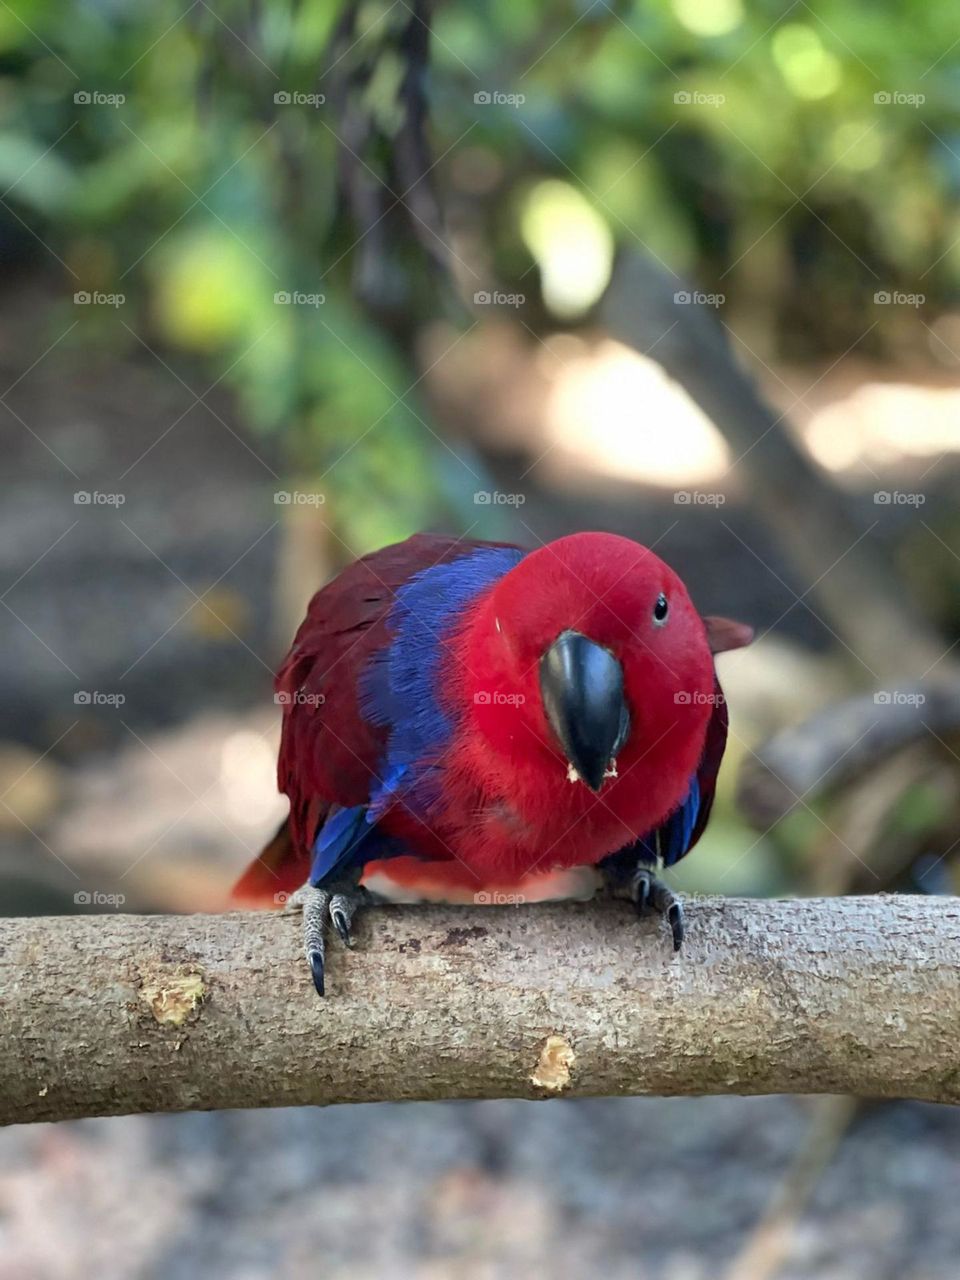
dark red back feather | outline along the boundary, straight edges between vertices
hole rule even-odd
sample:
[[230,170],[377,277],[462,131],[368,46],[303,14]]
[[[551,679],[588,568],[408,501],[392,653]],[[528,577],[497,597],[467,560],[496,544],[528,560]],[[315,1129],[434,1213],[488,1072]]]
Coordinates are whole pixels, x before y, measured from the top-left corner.
[[377,772],[388,730],[363,718],[359,701],[360,674],[375,653],[390,641],[388,618],[398,590],[416,574],[482,546],[503,545],[436,534],[419,534],[358,559],[313,595],[304,620],[273,684],[281,700],[283,719],[278,765],[278,787],[290,799],[290,818],[234,888],[234,897],[269,903],[276,894],[289,892],[307,880],[314,837],[332,805],[350,806],[366,802]]

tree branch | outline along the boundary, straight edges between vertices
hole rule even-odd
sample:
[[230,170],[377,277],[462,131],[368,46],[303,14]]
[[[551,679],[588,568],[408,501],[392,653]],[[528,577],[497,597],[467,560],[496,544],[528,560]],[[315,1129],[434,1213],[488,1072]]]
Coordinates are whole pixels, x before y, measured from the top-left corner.
[[960,679],[951,679],[903,685],[894,696],[890,691],[879,696],[887,700],[878,702],[875,694],[860,695],[829,704],[798,724],[782,728],[742,762],[737,778],[737,806],[752,823],[764,829],[783,818],[803,798],[808,801],[828,791],[838,791],[860,777],[871,778],[879,766],[895,753],[919,741],[936,745],[937,738],[956,736],[960,730]]
[[679,957],[656,922],[638,924],[625,903],[466,910],[388,907],[362,916],[355,952],[330,944],[329,998],[316,998],[300,951],[298,918],[268,913],[181,917],[96,916],[7,920],[0,925],[0,1123],[134,1112],[387,1100],[567,1095],[825,1092],[960,1101],[960,906],[957,898],[881,897],[783,901],[694,900],[688,903],[689,936]]

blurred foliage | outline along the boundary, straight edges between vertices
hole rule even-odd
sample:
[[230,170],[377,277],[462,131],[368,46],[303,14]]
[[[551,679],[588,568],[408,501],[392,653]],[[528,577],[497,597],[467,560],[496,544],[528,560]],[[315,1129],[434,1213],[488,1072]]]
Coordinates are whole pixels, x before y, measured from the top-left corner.
[[[444,4],[436,14],[428,84],[432,173],[447,218],[451,279],[428,275],[416,238],[431,239],[416,215],[384,240],[385,271],[376,286],[408,324],[378,324],[361,246],[376,228],[358,226],[339,196],[338,165],[373,176],[403,117],[401,32],[411,9],[378,0],[358,4],[356,37],[332,62],[328,49],[343,6],[319,0],[88,1],[10,0],[0,7],[0,249],[7,264],[29,254],[59,270],[66,289],[124,293],[125,309],[90,308],[74,338],[136,348],[128,323],[154,345],[188,352],[233,390],[252,430],[279,435],[291,471],[328,478],[355,544],[370,545],[454,510],[445,453],[416,390],[415,330],[430,320],[465,314],[476,293],[501,288],[526,295],[526,321],[536,332],[588,309],[606,282],[613,243],[643,246],[677,271],[762,321],[773,356],[843,351],[863,335],[865,308],[876,290],[922,291],[934,308],[954,301],[960,264],[960,138],[955,6],[943,0],[884,8],[859,0],[743,4],[742,0],[500,0]],[[377,131],[368,152],[337,151],[343,123],[325,93],[335,76],[353,85]],[[896,333],[895,308],[884,308],[870,340],[881,351]]]

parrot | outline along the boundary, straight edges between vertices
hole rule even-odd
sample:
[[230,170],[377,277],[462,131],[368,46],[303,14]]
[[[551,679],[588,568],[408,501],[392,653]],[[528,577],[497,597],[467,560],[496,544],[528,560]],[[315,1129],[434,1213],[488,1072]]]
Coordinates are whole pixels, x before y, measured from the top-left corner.
[[275,681],[275,699],[283,709],[277,784],[289,801],[289,817],[234,887],[234,899],[250,904],[291,903],[302,912],[303,945],[315,989],[325,994],[326,938],[331,926],[345,945],[353,945],[352,923],[357,909],[381,902],[516,903],[593,897],[603,889],[667,920],[678,952],[686,931],[682,903],[654,872],[674,865],[694,847],[707,825],[728,730],[727,708],[713,663],[715,654],[751,643],[748,625],[698,613],[680,577],[650,549],[628,538],[604,532],[576,532],[529,550],[517,545],[422,532],[353,561],[314,595]]

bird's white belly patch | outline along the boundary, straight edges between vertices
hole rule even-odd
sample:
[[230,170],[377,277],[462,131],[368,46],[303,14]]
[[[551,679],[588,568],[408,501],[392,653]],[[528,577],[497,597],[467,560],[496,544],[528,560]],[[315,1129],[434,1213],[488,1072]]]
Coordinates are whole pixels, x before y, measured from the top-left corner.
[[533,872],[513,882],[482,882],[459,864],[422,862],[408,857],[370,863],[360,883],[381,901],[392,903],[438,903],[456,905],[502,906],[561,900],[587,901],[594,897],[603,882],[597,867],[582,866]]

